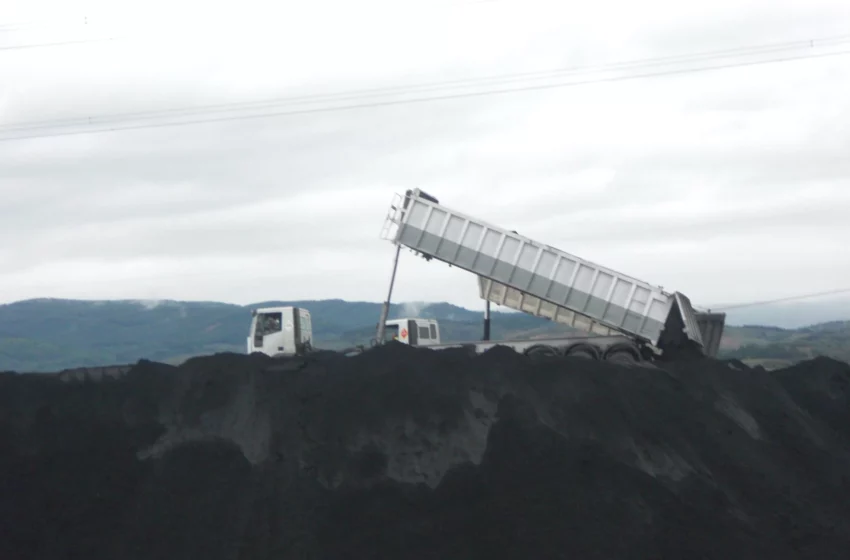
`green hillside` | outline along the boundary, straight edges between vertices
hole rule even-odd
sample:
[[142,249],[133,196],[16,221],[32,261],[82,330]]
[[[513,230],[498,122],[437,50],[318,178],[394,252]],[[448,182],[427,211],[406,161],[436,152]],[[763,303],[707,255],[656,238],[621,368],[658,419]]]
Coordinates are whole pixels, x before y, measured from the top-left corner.
[[[337,349],[358,344],[367,344],[374,335],[381,304],[366,302],[348,302],[340,300],[260,302],[249,307],[211,302],[177,302],[93,301],[37,299],[0,306],[0,370],[29,371],[53,371],[74,367],[130,363],[142,358],[166,362],[179,362],[191,356],[224,351],[243,352],[251,317],[250,308],[275,305],[297,305],[311,309],[315,341],[324,348]],[[481,335],[481,314],[448,304],[432,304],[420,312],[420,316],[440,319],[444,336],[449,340],[479,339]],[[494,313],[493,336],[503,338],[518,332],[552,329],[546,321],[525,315]],[[406,316],[401,305],[392,305],[389,317]]]
[[803,360],[818,356],[829,356],[850,363],[850,321],[834,321],[797,329],[784,329],[766,326],[726,327],[721,345],[721,357],[736,358],[750,364],[760,364],[766,367],[782,367]]
[[[244,352],[251,307],[286,304],[304,306],[312,311],[315,342],[323,348],[337,349],[356,344],[366,344],[373,338],[381,304],[337,300],[266,302],[245,306],[208,302],[175,302],[91,301],[38,299],[0,306],[0,370],[39,372],[74,367],[132,363],[142,358],[177,363],[191,356],[226,351]],[[850,363],[850,322],[832,322],[800,329],[785,329],[761,326],[727,327],[721,357],[736,358],[751,363],[761,363],[769,367],[781,365],[824,354]],[[482,332],[482,314],[445,303],[428,304],[417,315],[440,320],[445,341],[479,340]],[[550,322],[523,314],[493,312],[492,339],[550,336],[568,330]],[[393,305],[389,317],[406,316],[403,305]]]

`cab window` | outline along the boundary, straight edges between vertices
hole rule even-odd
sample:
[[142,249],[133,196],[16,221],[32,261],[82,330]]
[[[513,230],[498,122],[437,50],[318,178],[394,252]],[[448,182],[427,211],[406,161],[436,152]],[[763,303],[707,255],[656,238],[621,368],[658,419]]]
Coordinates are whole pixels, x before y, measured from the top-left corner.
[[431,339],[429,331],[427,324],[426,326],[419,326],[418,329],[418,334],[420,339]]
[[432,323],[430,326],[430,331],[431,339],[437,339],[437,332],[436,325]]
[[399,339],[399,326],[394,324],[390,325],[386,325],[384,333],[384,341],[387,342]]
[[276,313],[263,313],[258,316],[257,329],[257,334],[263,336],[282,331],[282,313],[278,312]]

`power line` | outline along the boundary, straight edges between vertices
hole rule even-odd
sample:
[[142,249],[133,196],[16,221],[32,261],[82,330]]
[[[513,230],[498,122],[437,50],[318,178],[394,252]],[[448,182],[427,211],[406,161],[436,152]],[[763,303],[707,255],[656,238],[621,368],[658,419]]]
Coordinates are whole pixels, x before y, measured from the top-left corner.
[[27,28],[38,24],[38,21],[31,21],[27,22],[15,22],[3,24],[0,24],[0,33],[5,32],[12,32]]
[[0,138],[0,141],[6,141],[123,131],[223,122],[242,120],[311,114],[427,102],[469,98],[475,97],[560,88],[598,83],[606,83],[644,78],[685,74],[706,71],[778,63],[806,59],[815,59],[850,54],[850,49],[826,53],[799,55],[764,60],[722,64],[711,66],[660,71],[579,81],[535,85],[423,97],[409,99],[391,100],[327,107],[250,114],[172,122],[132,125],[98,129],[17,136]]
[[47,23],[60,22],[80,24],[88,24],[88,16],[83,15],[70,18],[51,18],[12,22],[0,24],[0,32],[11,30],[16,30],[29,27],[43,25]]
[[799,300],[832,295],[837,295],[845,293],[850,293],[850,288],[844,288],[832,290],[785,297],[768,300],[764,300],[711,308],[712,311],[725,311],[744,308]]
[[468,87],[489,83],[494,85],[532,79],[555,78],[593,72],[601,72],[625,69],[636,69],[672,63],[772,53],[816,45],[835,46],[850,42],[850,35],[800,41],[795,41],[696,53],[687,55],[679,55],[641,59],[616,63],[563,68],[544,71],[518,73],[406,85],[363,89],[331,94],[293,96],[248,102],[225,103],[200,106],[111,114],[92,117],[53,119],[15,123],[0,126],[0,132],[19,131],[62,126],[90,126],[94,124],[106,124],[124,119],[152,119],[170,116],[185,116],[196,114],[228,112],[241,110],[271,108],[276,106],[323,101],[340,101],[384,94],[401,94],[428,91],[438,89]]
[[[15,21],[4,23],[0,23],[0,33],[40,26],[49,23],[59,22],[88,25],[89,16],[83,15],[70,18],[55,18],[39,19],[24,21]],[[470,0],[466,1],[455,1],[438,3],[428,2],[423,2],[416,4],[401,6],[403,8],[426,8],[430,10],[435,8],[447,8],[451,9],[482,4],[503,2],[506,0]],[[395,7],[393,4],[388,5],[382,4],[372,4],[366,3],[367,6],[384,9]],[[168,14],[162,14],[162,19],[168,18]],[[316,5],[316,2],[311,2],[311,5]],[[328,7],[332,4],[328,2]]]
[[85,39],[64,41],[45,43],[28,44],[20,45],[4,46],[0,47],[0,51],[11,50],[19,50],[37,48],[41,48],[71,45],[113,41],[115,38],[99,38],[95,39]]

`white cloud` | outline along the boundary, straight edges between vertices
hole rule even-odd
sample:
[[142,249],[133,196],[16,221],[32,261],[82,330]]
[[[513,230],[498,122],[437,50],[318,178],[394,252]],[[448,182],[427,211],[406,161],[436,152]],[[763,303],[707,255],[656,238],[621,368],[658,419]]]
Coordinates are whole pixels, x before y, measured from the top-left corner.
[[[377,238],[393,192],[419,186],[453,207],[634,276],[688,293],[698,303],[758,300],[850,286],[848,158],[850,151],[850,57],[837,57],[444,101],[173,127],[0,142],[0,287],[4,301],[41,297],[222,300],[236,302],[304,298],[384,299],[393,247]],[[238,6],[190,1],[149,3],[26,1],[5,2],[2,24],[53,17],[59,22],[0,32],[0,47],[112,36],[115,41],[0,51],[0,127],[22,122],[87,117],[492,76],[826,37],[846,33],[850,4],[839,0],[760,0],[693,3],[604,1],[580,6],[549,0],[358,2],[240,2]],[[461,271],[404,255],[395,296],[398,301],[447,301],[480,309],[474,277]],[[52,126],[36,131],[48,134],[87,129]]]

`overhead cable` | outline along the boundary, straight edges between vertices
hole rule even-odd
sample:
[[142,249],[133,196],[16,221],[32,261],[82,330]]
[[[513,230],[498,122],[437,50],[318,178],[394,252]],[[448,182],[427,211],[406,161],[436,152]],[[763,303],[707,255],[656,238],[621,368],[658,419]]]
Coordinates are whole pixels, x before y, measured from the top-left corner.
[[[331,94],[291,97],[255,102],[230,103],[204,106],[106,115],[90,117],[23,122],[0,126],[0,133],[29,131],[46,128],[84,126],[84,130],[78,130],[48,133],[0,136],[0,141],[20,140],[33,138],[62,136],[187,125],[370,108],[558,88],[706,71],[828,57],[850,54],[850,49],[818,53],[806,53],[756,60],[730,61],[719,64],[641,72],[577,80],[515,86],[399,99],[389,99],[346,104],[195,119],[141,124],[121,124],[127,121],[162,118],[176,118],[245,110],[292,106],[305,103],[355,101],[368,96],[412,93],[479,85],[488,82],[492,85],[503,85],[519,80],[528,80],[536,77],[561,77],[596,71],[601,72],[626,68],[639,70],[673,60],[683,61],[687,55],[613,64],[555,70],[542,73],[528,73],[464,80],[361,90]],[[748,52],[738,49],[690,55],[692,60],[728,57],[731,51],[737,57],[792,48],[789,43],[751,48]],[[831,46],[850,43],[850,37],[823,39]],[[802,44],[814,44],[814,41],[795,42],[797,49]],[[117,125],[112,127],[92,128],[98,125]]]

